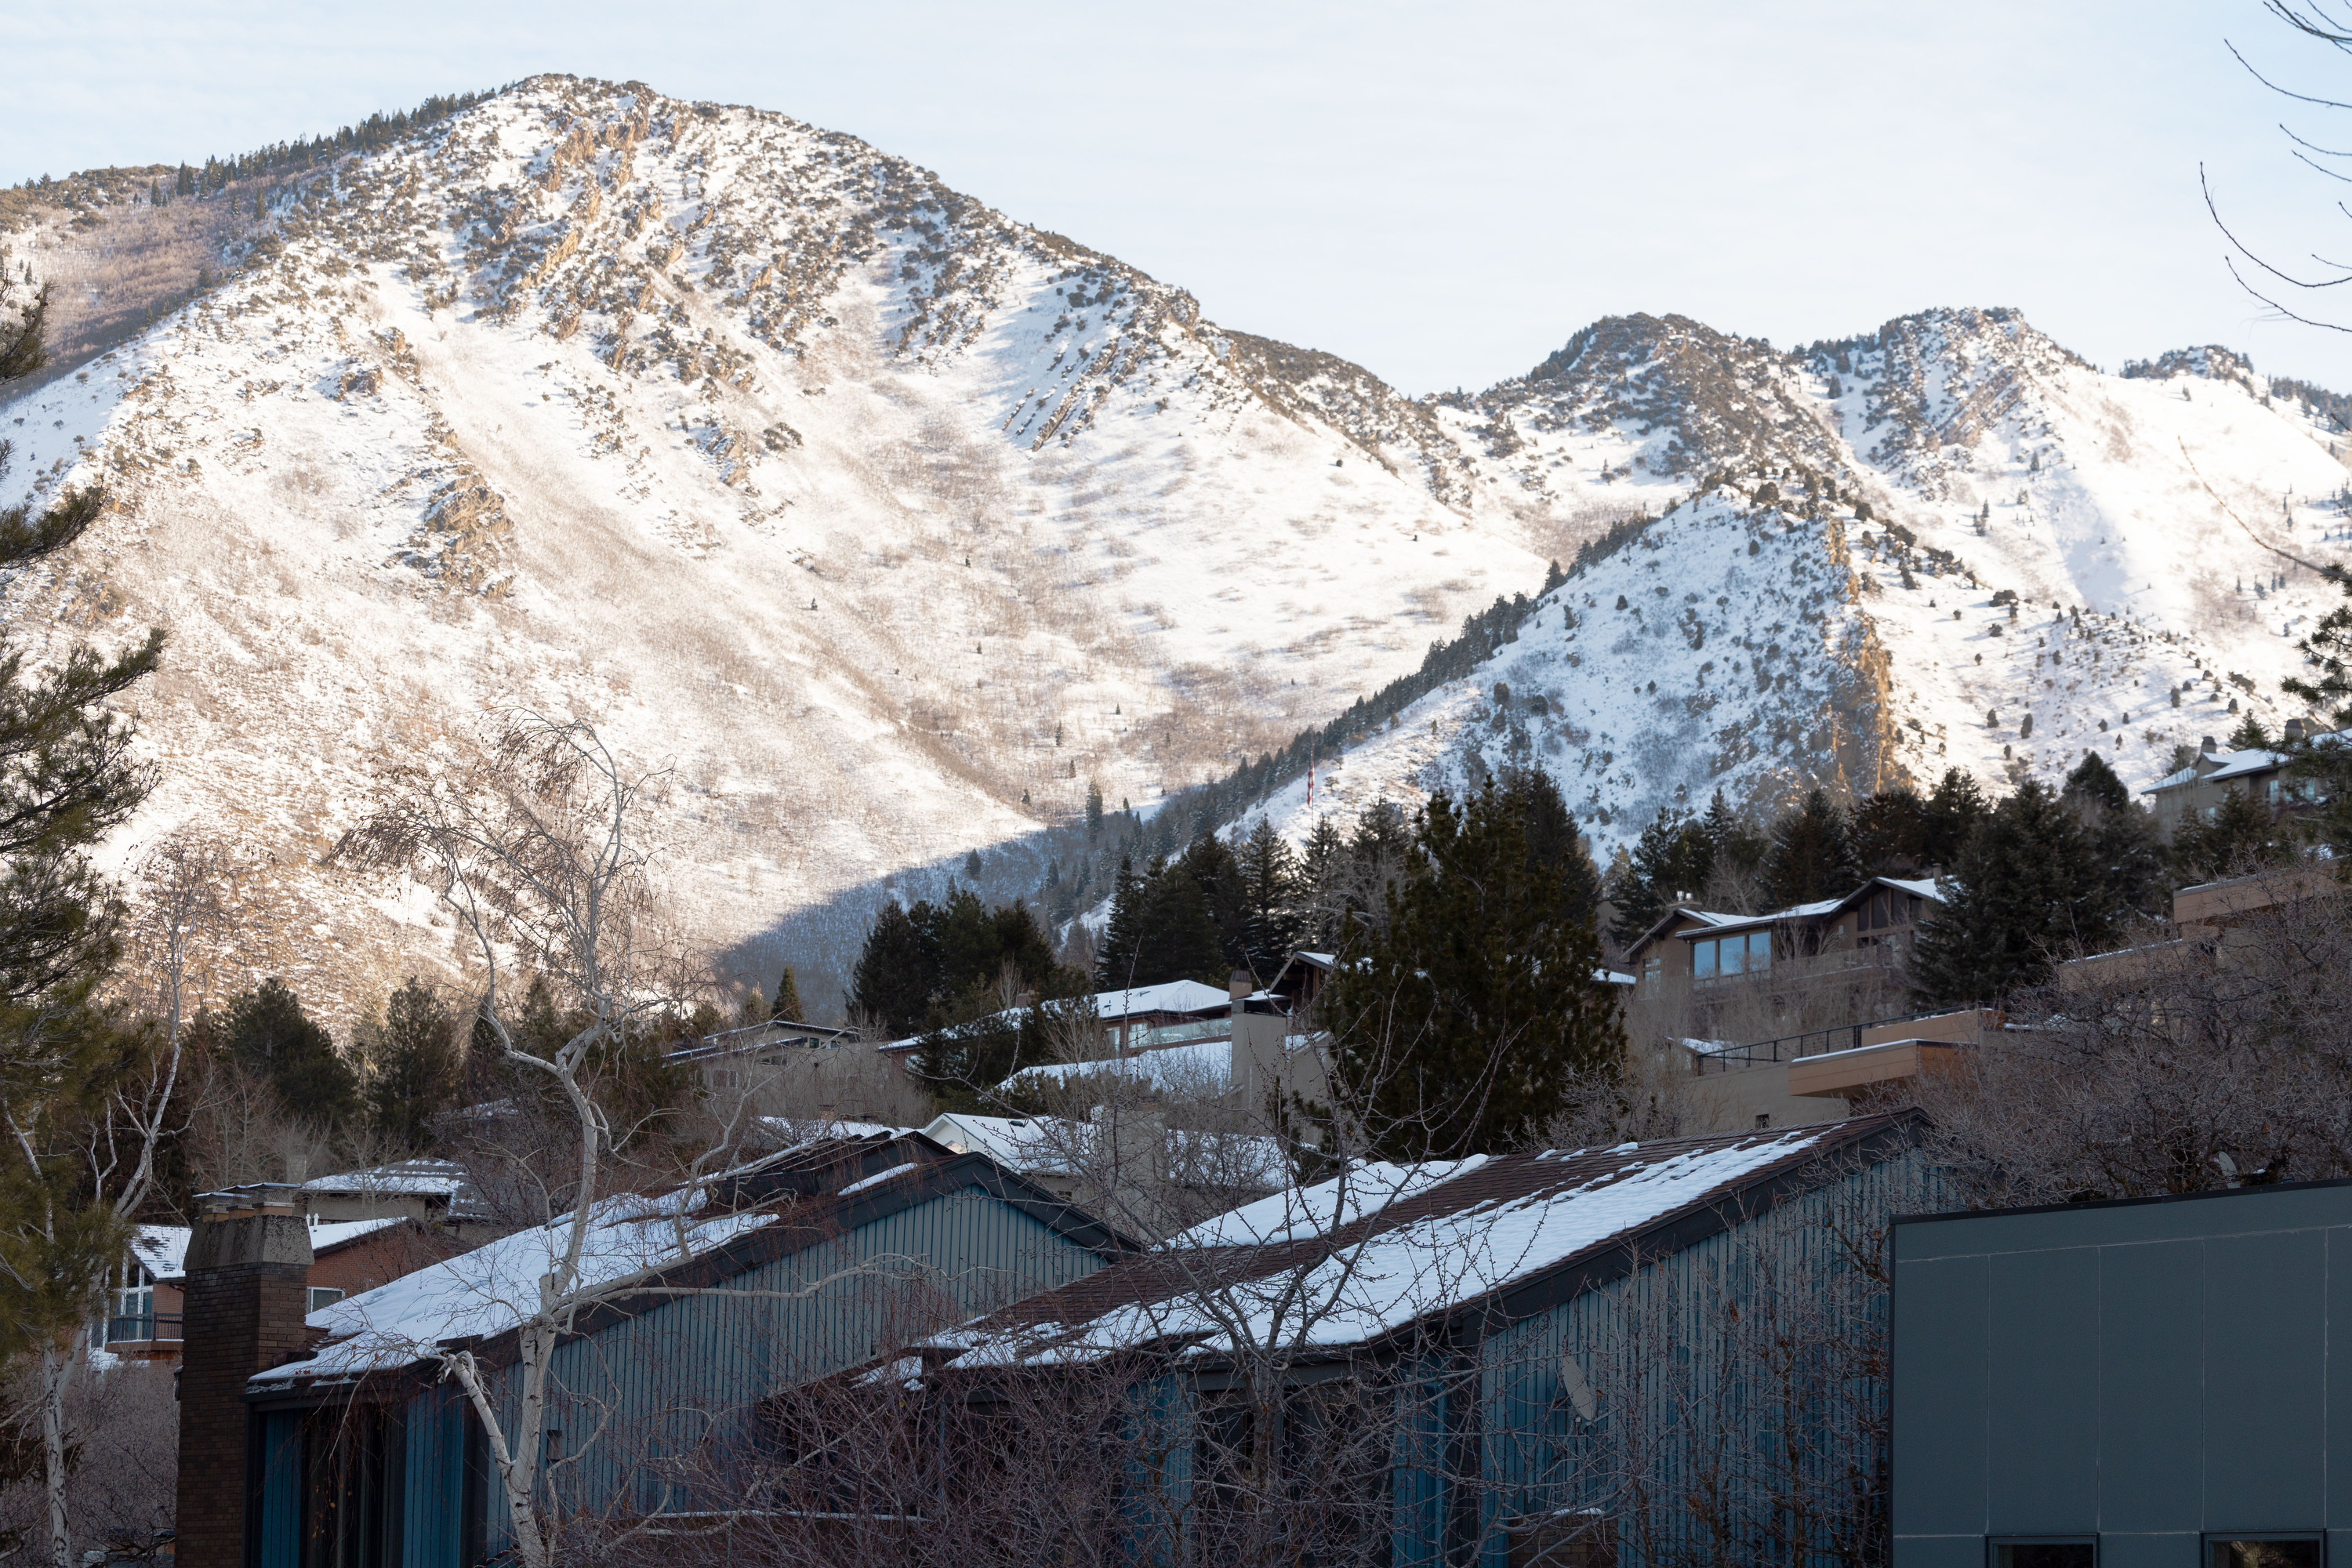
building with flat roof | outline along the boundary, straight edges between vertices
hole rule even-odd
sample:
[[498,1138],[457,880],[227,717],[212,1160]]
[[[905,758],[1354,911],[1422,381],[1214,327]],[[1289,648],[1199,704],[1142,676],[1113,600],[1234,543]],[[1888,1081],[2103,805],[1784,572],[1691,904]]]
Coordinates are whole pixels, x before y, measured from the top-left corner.
[[2352,1331],[2352,1182],[2326,1182],[2057,1206],[1904,1217],[1893,1227],[1892,1521],[1894,1568],[2316,1568],[2352,1561],[2352,1357],[2341,1350]]

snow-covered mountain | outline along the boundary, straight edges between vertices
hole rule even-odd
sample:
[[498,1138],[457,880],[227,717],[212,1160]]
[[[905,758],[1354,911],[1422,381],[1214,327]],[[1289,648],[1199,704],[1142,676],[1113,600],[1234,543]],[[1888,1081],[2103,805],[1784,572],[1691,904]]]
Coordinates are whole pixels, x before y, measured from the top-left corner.
[[[102,479],[116,510],[71,556],[6,586],[10,632],[38,652],[168,627],[170,668],[134,700],[164,782],[121,854],[191,820],[236,833],[253,851],[249,966],[352,999],[437,949],[419,906],[338,881],[317,856],[364,805],[373,774],[516,702],[590,716],[634,759],[674,769],[664,828],[681,908],[715,945],[1067,817],[1093,779],[1115,803],[1213,776],[1406,672],[1469,611],[1540,583],[1548,558],[1582,561],[1488,669],[1432,695],[1322,778],[1315,807],[1418,791],[1518,754],[1553,766],[1603,847],[1674,798],[1777,800],[1817,776],[1863,787],[1944,767],[2059,769],[2082,743],[2104,744],[2135,784],[2162,773],[2173,743],[2225,726],[2201,692],[2170,708],[2173,682],[2238,671],[2270,696],[2321,585],[2290,580],[2220,505],[2306,555],[2336,547],[2345,469],[2318,418],[2213,349],[2106,376],[2001,311],[1937,311],[1792,354],[1675,318],[1601,321],[1522,378],[1471,397],[1409,398],[1349,363],[1220,327],[1181,289],[987,208],[907,163],[777,114],[668,100],[644,87],[543,77],[278,193],[266,235],[192,305],[0,409],[15,455],[0,503]],[[105,236],[88,223],[4,237],[33,262]],[[1267,804],[1303,829],[1304,782]]]
[[[1703,807],[1714,790],[1769,810],[1816,781],[1864,791],[1964,766],[1991,784],[2063,773],[2093,746],[2140,788],[2169,772],[2174,747],[2228,733],[2250,711],[2275,733],[2287,715],[2276,685],[2301,666],[2294,644],[2336,593],[2292,562],[2348,558],[2343,432],[2300,397],[2276,396],[2242,359],[2219,347],[2180,352],[2109,376],[2070,355],[2010,311],[1942,310],[1891,322],[1871,336],[1782,353],[1676,319],[1600,322],[1529,374],[1446,410],[1449,426],[1486,442],[1481,498],[1512,486],[1555,508],[1600,482],[1661,498],[1659,519],[1612,531],[1478,675],[1423,699],[1318,782],[1317,811],[1455,784],[1514,760],[1552,767],[1604,854],[1670,805]],[[1308,814],[1304,780],[1266,803],[1277,820],[1299,826]]]

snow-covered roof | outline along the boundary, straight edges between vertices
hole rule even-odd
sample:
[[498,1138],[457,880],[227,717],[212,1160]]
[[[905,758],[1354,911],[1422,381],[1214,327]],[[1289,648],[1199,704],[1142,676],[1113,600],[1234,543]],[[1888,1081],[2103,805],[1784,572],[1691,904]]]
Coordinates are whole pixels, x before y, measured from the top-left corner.
[[[1070,1008],[1082,1012],[1090,1007],[1095,1017],[1108,1024],[1133,1016],[1164,1013],[1192,1014],[1229,1011],[1233,1001],[1231,991],[1189,980],[1181,980],[1151,985],[1101,992],[1094,995],[1045,1003],[1047,1008]],[[919,1047],[922,1037],[918,1036],[889,1042],[878,1047],[885,1052],[906,1052]],[[1021,1010],[1015,1009],[988,1016],[1009,1019]]]
[[1021,1171],[1066,1170],[1074,1126],[1058,1119],[995,1117],[959,1113],[943,1113],[921,1130],[923,1133],[957,1152],[982,1152],[1010,1169]]
[[[421,1269],[313,1312],[307,1321],[330,1337],[312,1358],[262,1372],[253,1381],[257,1384],[390,1369],[430,1354],[441,1340],[502,1333],[539,1309],[539,1280],[557,1264],[569,1246],[573,1216],[566,1215]],[[779,1217],[773,1211],[706,1211],[698,1191],[651,1196],[626,1194],[605,1198],[589,1207],[582,1264],[583,1288],[593,1289],[691,1258]]]
[[1309,1188],[1285,1190],[1218,1216],[1075,1285],[1045,1293],[935,1340],[955,1365],[1052,1364],[1159,1344],[1187,1355],[1214,1357],[1230,1348],[1222,1319],[1229,1313],[1249,1317],[1254,1336],[1282,1339],[1308,1350],[1354,1345],[1517,1284],[1762,1179],[1904,1126],[1910,1119],[1898,1113],[1816,1127],[1409,1165],[1366,1163]]
[[[139,1226],[131,1246],[133,1253],[157,1281],[177,1284],[184,1280],[185,1257],[193,1232],[190,1226]],[[362,1220],[339,1222],[310,1222],[310,1232],[314,1256],[352,1243],[376,1230],[405,1223],[403,1216],[392,1215]]]
[[429,1159],[414,1159],[373,1168],[310,1179],[301,1184],[303,1192],[341,1194],[436,1195],[453,1198],[468,1185],[466,1169],[455,1162]]
[[[1177,1089],[1188,1092],[1222,1093],[1228,1080],[1232,1048],[1229,1041],[1220,1040],[1148,1050],[1132,1056],[1086,1062],[1045,1064],[1023,1069],[1005,1081],[1009,1089],[1057,1085],[1104,1075],[1133,1078],[1156,1089]],[[1296,1049],[1304,1037],[1293,1037],[1286,1045]]]
[[2225,783],[2283,766],[2291,760],[2286,754],[2260,748],[2246,749],[2206,753],[2206,758],[2220,765],[2204,772],[2194,763],[2162,778],[2147,792],[2154,794],[2200,783]]
[[158,1279],[179,1280],[184,1274],[184,1258],[192,1234],[192,1227],[143,1225],[138,1226],[131,1244],[131,1250],[152,1276]]

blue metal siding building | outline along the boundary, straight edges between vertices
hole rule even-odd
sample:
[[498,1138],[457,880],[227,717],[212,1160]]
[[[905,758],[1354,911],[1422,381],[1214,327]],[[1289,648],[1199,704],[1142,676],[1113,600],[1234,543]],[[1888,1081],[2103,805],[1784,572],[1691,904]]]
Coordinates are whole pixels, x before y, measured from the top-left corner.
[[2011,1542],[2068,1550],[2046,1560],[2104,1568],[2187,1568],[2245,1559],[2230,1542],[2267,1540],[2266,1557],[2283,1563],[2352,1563],[2352,1357],[2330,1353],[2335,1329],[2352,1334],[2352,1184],[2328,1183],[1906,1220],[1896,1226],[1894,1358],[1895,1568],[1983,1568]]
[[[915,1164],[853,1202],[825,1204],[832,1223],[781,1225],[749,1232],[700,1266],[686,1287],[599,1303],[554,1352],[542,1441],[548,1466],[541,1505],[584,1524],[729,1505],[726,1457],[751,1440],[754,1406],[780,1388],[866,1363],[908,1339],[1085,1277],[1132,1245],[979,1154]],[[457,1388],[429,1361],[326,1387],[279,1382],[249,1393],[260,1482],[249,1510],[252,1568],[467,1568],[511,1544],[505,1495],[488,1464],[481,1426]],[[471,1347],[491,1375],[502,1431],[516,1433],[522,1368],[493,1341]]]
[[[1402,1234],[1461,1220],[1465,1238],[1546,1205],[1574,1230],[1576,1205],[1622,1200],[1617,1180],[1646,1161],[1657,1171],[1783,1142],[1787,1155],[1710,1184],[1592,1240],[1352,1340],[1329,1337],[1288,1363],[1286,1396],[1304,1399],[1336,1377],[1377,1391],[1389,1452],[1379,1484],[1386,1524],[1371,1557],[1400,1568],[1599,1563],[1641,1568],[1688,1563],[1868,1561],[1884,1549],[1885,1521],[1885,1239],[1895,1215],[1935,1202],[1937,1180],[1909,1117],[1873,1117],[1795,1136],[1767,1132],[1591,1152],[1575,1158],[1512,1155],[1402,1205],[1389,1222]],[[1210,1412],[1235,1378],[1231,1364],[1194,1345],[1130,1394],[1139,1428],[1150,1430],[1127,1487],[1138,1563],[1191,1563],[1208,1548],[1196,1535],[1211,1459]],[[1023,1358],[1028,1324],[1041,1328],[1032,1377],[1053,1378],[1065,1343],[1102,1343],[1102,1325],[1118,1321],[1119,1277],[1150,1268],[1149,1255],[1059,1292],[1035,1297],[979,1327],[973,1385],[958,1394],[951,1360],[936,1385],[950,1397],[985,1399],[996,1368]]]

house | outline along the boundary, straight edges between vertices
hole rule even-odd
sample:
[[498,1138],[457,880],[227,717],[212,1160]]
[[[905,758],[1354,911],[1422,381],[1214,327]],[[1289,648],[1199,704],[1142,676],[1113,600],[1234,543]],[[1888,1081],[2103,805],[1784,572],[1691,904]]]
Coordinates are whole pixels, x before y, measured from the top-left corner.
[[1845,974],[1854,969],[1891,969],[1916,936],[1920,918],[1940,898],[1934,880],[1872,878],[1842,898],[1808,903],[1755,915],[1726,914],[1676,905],[1628,947],[1627,961],[1636,978],[1635,999],[1644,1002],[1718,997],[1738,989]]
[[695,1068],[709,1094],[730,1096],[761,1089],[794,1058],[810,1050],[838,1048],[856,1040],[855,1031],[793,1021],[774,1020],[707,1036],[667,1054],[665,1063]]
[[956,1153],[982,1152],[1011,1170],[1065,1198],[1072,1197],[1079,1174],[1070,1156],[1076,1128],[1051,1118],[1005,1117],[945,1112],[920,1130],[923,1134]]
[[[2316,780],[2289,778],[2286,771],[2293,759],[2288,752],[2263,748],[2222,750],[2212,737],[2206,736],[2195,759],[2147,790],[2161,838],[2169,843],[2184,822],[2210,820],[2230,793],[2236,792],[2277,816],[2296,815],[2322,803]],[[2307,739],[2302,720],[2289,720],[2285,726],[2285,742],[2291,747]]]
[[[1372,1162],[1237,1209],[1076,1281],[919,1343],[923,1430],[953,1430],[955,1411],[1076,1406],[1087,1378],[1108,1375],[1126,1389],[1115,1510],[1129,1520],[1129,1561],[1192,1563],[1221,1556],[1215,1522],[1261,1460],[1257,1423],[1275,1422],[1292,1473],[1338,1474],[1357,1503],[1354,1538],[1314,1548],[1337,1562],[1641,1564],[1705,1556],[1707,1540],[1777,1544],[1776,1560],[1803,1561],[1874,1503],[1885,1460],[1873,1421],[1844,1418],[1852,1405],[1884,1397],[1867,1327],[1885,1305],[1860,1268],[1895,1215],[1926,1206],[1934,1183],[1911,1115],[1882,1115],[1811,1128],[1396,1166]],[[1757,1459],[1794,1447],[1796,1463],[1776,1481]],[[985,1479],[992,1456],[977,1449],[950,1458]],[[1315,1445],[1347,1445],[1345,1462],[1323,1466]]]
[[1895,1568],[2319,1568],[2352,1543],[2352,1406],[2339,1328],[2352,1334],[2352,1304],[2343,1287],[2352,1258],[2352,1184],[2337,1180],[2034,1208],[1906,1217],[1894,1227],[1892,1561]]
[[493,1238],[497,1232],[493,1217],[474,1188],[466,1169],[456,1162],[429,1158],[413,1158],[366,1169],[310,1178],[300,1183],[299,1207],[312,1218],[341,1222],[399,1215],[449,1234],[463,1246],[474,1246]]
[[[1102,992],[1090,996],[1043,1003],[1048,1009],[1066,1009],[1076,1016],[1099,1022],[1114,1049],[1125,1053],[1228,1038],[1234,1001],[1252,991],[1245,975],[1223,990],[1194,981],[1182,980]],[[887,1042],[878,1048],[913,1072],[923,1036]],[[1022,1008],[996,1016],[1010,1020]]]
[[[187,1226],[141,1226],[107,1295],[107,1314],[91,1334],[91,1345],[115,1356],[151,1361],[176,1361],[182,1352],[186,1282],[185,1258],[193,1231]],[[344,1297],[373,1289],[448,1257],[458,1246],[451,1237],[410,1215],[392,1215],[352,1220],[320,1220],[314,1215],[307,1216],[311,1259],[303,1276],[305,1311],[320,1310]]]
[[2236,877],[2179,889],[2174,896],[2170,913],[2178,936],[2067,961],[2057,966],[2056,980],[2064,990],[2084,992],[2112,984],[2133,983],[2186,957],[2201,963],[2230,963],[2250,924],[2282,918],[2305,900],[2341,895],[2345,888],[2335,862],[2322,859],[2297,861]]
[[958,1154],[917,1132],[823,1138],[772,1154],[711,1183],[660,1194],[621,1194],[305,1315],[300,1285],[310,1264],[307,1226],[290,1203],[207,1206],[188,1250],[188,1344],[183,1378],[178,1551],[183,1568],[305,1568],[312,1563],[398,1563],[405,1568],[467,1568],[511,1545],[507,1503],[491,1477],[486,1429],[443,1375],[446,1355],[462,1348],[485,1372],[506,1432],[519,1416],[521,1327],[539,1300],[539,1280],[582,1226],[586,1296],[555,1349],[543,1425],[529,1440],[548,1445],[551,1507],[574,1521],[730,1505],[676,1481],[688,1454],[728,1454],[754,1403],[782,1385],[866,1360],[897,1342],[1092,1273],[1138,1246],[981,1152]]

